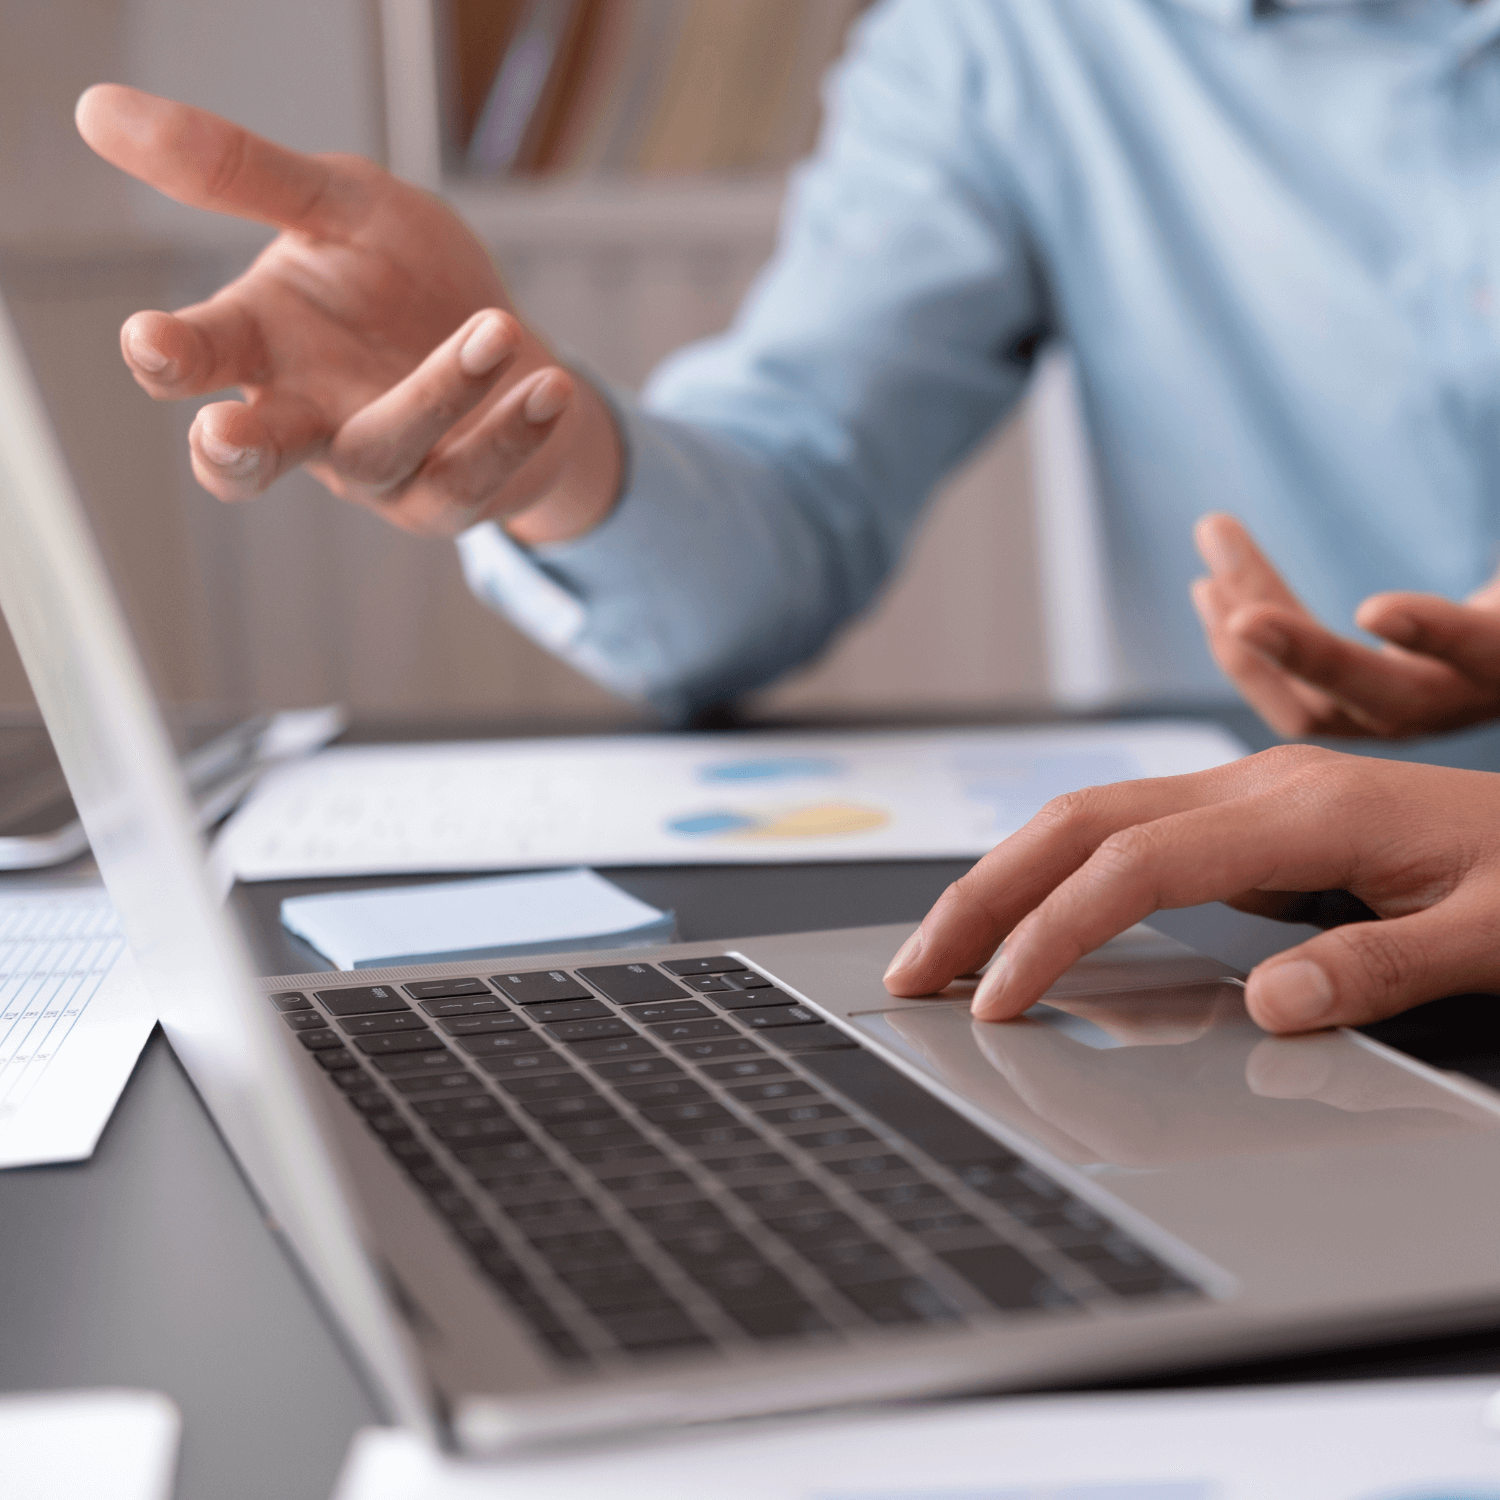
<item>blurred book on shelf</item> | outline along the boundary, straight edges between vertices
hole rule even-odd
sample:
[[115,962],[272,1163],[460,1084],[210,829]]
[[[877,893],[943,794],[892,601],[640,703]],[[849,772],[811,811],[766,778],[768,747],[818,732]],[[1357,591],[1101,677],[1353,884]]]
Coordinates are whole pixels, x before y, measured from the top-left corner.
[[765,175],[782,173],[812,146],[819,122],[819,79],[842,49],[848,28],[870,0],[443,0],[451,156],[463,174],[478,177]]

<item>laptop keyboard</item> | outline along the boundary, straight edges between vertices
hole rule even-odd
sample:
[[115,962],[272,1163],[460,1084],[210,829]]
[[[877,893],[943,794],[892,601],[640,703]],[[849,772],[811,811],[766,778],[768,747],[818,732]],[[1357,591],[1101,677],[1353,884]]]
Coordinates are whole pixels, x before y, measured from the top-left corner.
[[1200,1289],[1121,1228],[739,961],[726,956],[273,993],[282,1016],[449,1226],[483,1275],[524,1316],[540,1343],[562,1362],[608,1363],[652,1353],[733,1348],[786,1338],[835,1342],[875,1329],[963,1326],[1015,1315],[1063,1315],[1137,1299],[1200,1296]]

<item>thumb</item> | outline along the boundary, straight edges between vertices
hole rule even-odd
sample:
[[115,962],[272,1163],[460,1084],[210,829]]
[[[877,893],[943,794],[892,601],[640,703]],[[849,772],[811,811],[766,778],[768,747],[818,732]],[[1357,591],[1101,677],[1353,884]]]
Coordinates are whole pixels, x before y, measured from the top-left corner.
[[1269,959],[1254,969],[1247,982],[1246,1002],[1252,1018],[1269,1032],[1290,1033],[1343,1025],[1361,1025],[1389,1017],[1415,1005],[1446,995],[1500,989],[1500,926],[1492,903],[1450,897],[1434,906],[1405,917],[1347,924]]

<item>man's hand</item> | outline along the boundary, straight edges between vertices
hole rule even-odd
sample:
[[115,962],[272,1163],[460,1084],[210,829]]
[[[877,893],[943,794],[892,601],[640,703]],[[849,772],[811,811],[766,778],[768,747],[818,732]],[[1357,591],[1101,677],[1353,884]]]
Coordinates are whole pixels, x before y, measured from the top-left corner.
[[1195,538],[1211,573],[1193,585],[1193,597],[1216,661],[1270,726],[1284,736],[1374,736],[1392,738],[1449,731],[1500,717],[1500,573],[1462,605],[1431,595],[1389,592],[1364,600],[1355,616],[1357,626],[1391,643],[1378,651],[1344,639],[1322,626],[1293,595],[1238,521],[1228,515],[1210,515],[1199,521]]
[[517,319],[484,248],[446,206],[358,157],[296,154],[210,114],[114,84],[87,90],[77,105],[77,126],[90,147],[112,163],[185,204],[276,226],[281,232],[245,274],[206,301],[176,313],[138,312],[122,327],[122,352],[138,383],[156,400],[180,399],[237,385],[246,399],[205,405],[192,426],[189,448],[199,482],[224,501],[250,498],[301,463],[333,493],[368,506],[409,532],[450,536],[483,519],[513,517],[511,532],[527,542],[580,535],[609,511],[619,484],[620,452],[612,419],[597,393],[557,366],[548,348]]
[[1258,965],[1248,980],[1247,1005],[1258,1024],[1276,1033],[1379,1020],[1420,1002],[1454,993],[1500,991],[1500,775],[1353,757],[1311,747],[1280,747],[1204,773],[1092,788],[1056,799],[946,891],[892,963],[885,984],[897,996],[934,995],[957,976],[975,971],[1005,941],[974,995],[973,1011],[982,1020],[1010,1020],[1035,1003],[1073,962],[1155,911],[1217,900],[1260,915],[1298,919],[1301,893],[1347,890],[1382,919],[1339,926]]

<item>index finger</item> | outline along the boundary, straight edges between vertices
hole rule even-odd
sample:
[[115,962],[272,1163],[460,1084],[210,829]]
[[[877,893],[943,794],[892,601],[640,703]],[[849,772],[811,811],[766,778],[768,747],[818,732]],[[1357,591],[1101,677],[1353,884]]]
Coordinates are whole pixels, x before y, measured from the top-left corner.
[[1194,529],[1195,544],[1217,583],[1228,590],[1233,604],[1256,602],[1277,603],[1303,612],[1304,607],[1238,519],[1226,513],[1211,513],[1200,518]]
[[1265,763],[1253,757],[1211,770],[1174,777],[1147,779],[1092,788],[1055,799],[1018,831],[991,850],[975,867],[945,890],[885,976],[886,987],[894,994],[912,996],[934,993],[958,975],[974,971],[1021,919],[1091,858],[1102,841],[1118,831],[1183,810],[1202,807],[1253,788],[1261,782]]
[[328,238],[345,236],[362,212],[361,194],[320,159],[276,145],[214,114],[115,83],[91,86],[79,99],[75,112],[76,125],[85,142],[104,159],[184,204]]

